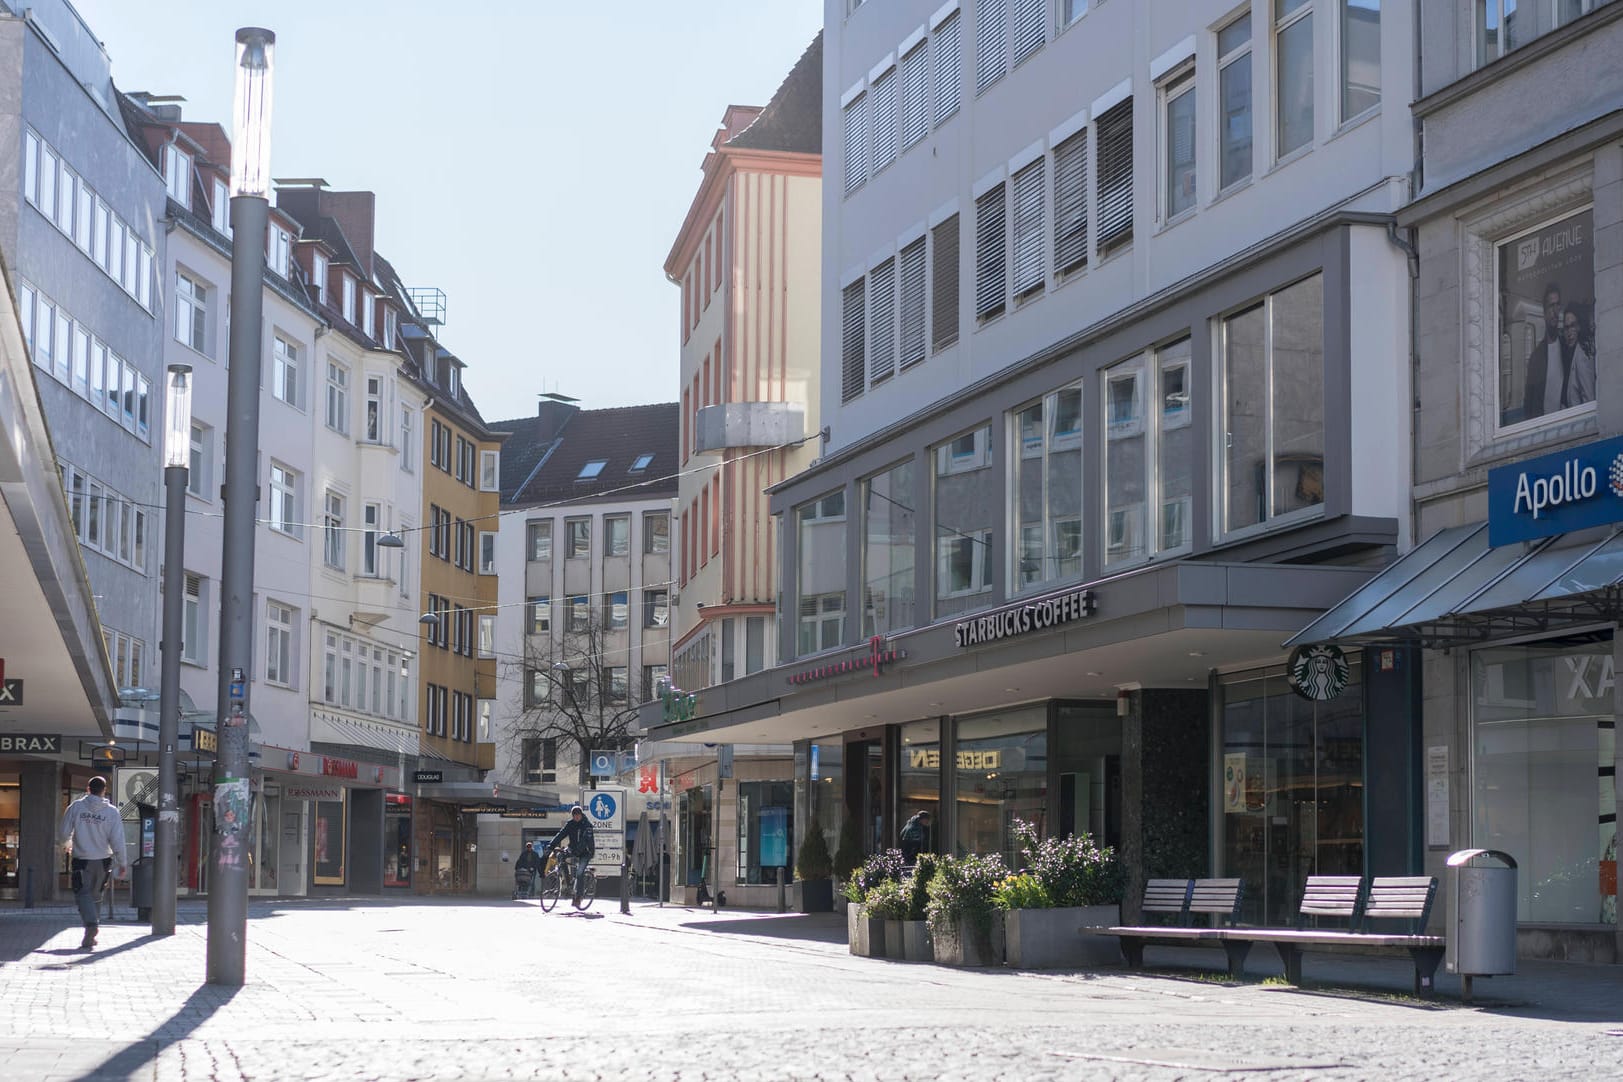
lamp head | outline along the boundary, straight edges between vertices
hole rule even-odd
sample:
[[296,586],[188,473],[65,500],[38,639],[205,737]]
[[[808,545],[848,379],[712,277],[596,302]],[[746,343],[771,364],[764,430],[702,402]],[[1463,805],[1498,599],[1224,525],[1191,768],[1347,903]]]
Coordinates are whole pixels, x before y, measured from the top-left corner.
[[234,111],[234,142],[232,158],[231,192],[233,196],[251,196],[263,198],[268,195],[270,176],[270,133],[272,106],[272,81],[276,37],[271,30],[248,26],[237,31]]

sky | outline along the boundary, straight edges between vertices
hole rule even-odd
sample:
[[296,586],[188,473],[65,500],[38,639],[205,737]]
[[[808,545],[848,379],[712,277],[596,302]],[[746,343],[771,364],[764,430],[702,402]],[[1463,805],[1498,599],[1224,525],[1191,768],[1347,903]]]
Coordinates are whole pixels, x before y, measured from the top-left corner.
[[466,385],[488,421],[528,415],[542,391],[568,393],[588,409],[677,399],[678,289],[664,277],[663,264],[700,180],[700,166],[727,104],[764,105],[822,24],[822,0],[687,0],[681,3],[625,4],[552,0],[146,0],[71,0],[109,53],[119,89],[183,95],[183,118],[230,125],[235,30],[261,24],[277,33],[272,142],[272,177],[322,177],[335,189],[369,189],[377,194],[377,246],[410,286],[437,286],[448,294],[442,342],[467,363]]

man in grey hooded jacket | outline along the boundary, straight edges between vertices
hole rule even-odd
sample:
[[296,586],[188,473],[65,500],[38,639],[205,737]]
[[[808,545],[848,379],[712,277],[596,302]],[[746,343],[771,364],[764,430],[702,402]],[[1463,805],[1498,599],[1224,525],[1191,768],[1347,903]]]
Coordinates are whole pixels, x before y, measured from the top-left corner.
[[98,931],[97,905],[109,872],[116,862],[119,879],[124,876],[128,867],[124,830],[117,807],[105,799],[107,780],[100,776],[89,779],[84,795],[70,803],[63,816],[58,832],[59,840],[71,854],[72,882],[76,900],[85,930],[80,949],[87,950],[94,948]]

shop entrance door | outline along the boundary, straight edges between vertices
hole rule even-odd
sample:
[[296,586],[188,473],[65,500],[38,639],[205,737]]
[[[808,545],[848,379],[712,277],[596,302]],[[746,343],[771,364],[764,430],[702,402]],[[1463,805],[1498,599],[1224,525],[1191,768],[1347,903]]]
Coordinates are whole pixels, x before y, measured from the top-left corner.
[[1055,822],[1058,836],[1089,834],[1098,845],[1121,846],[1121,721],[1113,702],[1064,704],[1057,707],[1055,768],[1059,795]]
[[306,849],[306,812],[308,805],[305,801],[288,799],[281,803],[281,843],[277,852],[279,889],[285,895],[304,896],[307,892]]
[[848,808],[855,814],[858,827],[858,839],[864,853],[872,854],[889,847],[893,843],[888,830],[884,748],[879,740],[866,740],[846,745],[845,761],[849,766],[847,777]]
[[713,848],[712,793],[709,786],[688,789],[679,799],[680,838],[684,885],[692,888],[710,882],[714,856]]

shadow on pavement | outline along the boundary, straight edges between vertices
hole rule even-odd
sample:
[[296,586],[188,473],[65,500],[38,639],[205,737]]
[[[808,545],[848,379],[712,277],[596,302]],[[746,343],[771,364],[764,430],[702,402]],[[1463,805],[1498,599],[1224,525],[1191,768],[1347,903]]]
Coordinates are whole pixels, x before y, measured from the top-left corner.
[[725,934],[747,935],[751,937],[844,945],[847,941],[848,932],[844,921],[836,924],[824,917],[800,915],[727,919],[685,922],[681,924],[682,928]]
[[74,1082],[92,1082],[96,1080],[129,1078],[135,1076],[140,1069],[154,1062],[163,1048],[184,1038],[234,998],[240,988],[217,985],[204,985],[194,991],[169,1019],[159,1025],[148,1037],[133,1043],[101,1064],[78,1077]]

